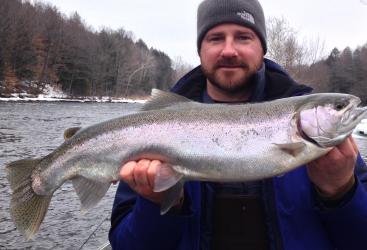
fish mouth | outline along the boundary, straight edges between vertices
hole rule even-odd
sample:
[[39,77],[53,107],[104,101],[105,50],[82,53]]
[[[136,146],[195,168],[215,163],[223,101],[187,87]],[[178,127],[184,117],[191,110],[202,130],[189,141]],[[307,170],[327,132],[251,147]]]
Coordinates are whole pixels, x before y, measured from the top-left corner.
[[344,128],[340,131],[344,132],[353,131],[353,129],[359,124],[362,119],[366,117],[367,109],[367,107],[361,107],[351,106],[347,111],[345,116],[342,118],[341,123],[341,127]]

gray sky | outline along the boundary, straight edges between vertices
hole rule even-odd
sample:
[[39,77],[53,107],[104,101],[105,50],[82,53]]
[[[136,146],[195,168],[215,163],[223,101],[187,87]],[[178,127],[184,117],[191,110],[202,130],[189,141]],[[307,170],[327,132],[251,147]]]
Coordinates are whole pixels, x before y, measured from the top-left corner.
[[[102,27],[108,27],[115,30],[121,27],[128,31],[132,31],[137,39],[140,38],[146,42],[149,47],[153,47],[165,52],[173,59],[180,57],[188,63],[195,65],[199,63],[196,48],[196,10],[201,0],[136,0],[130,1],[122,0],[41,0],[56,6],[64,14],[69,15],[76,10],[87,24],[98,30]],[[329,53],[332,48],[336,47],[341,50],[348,46],[354,49],[358,46],[367,44],[367,0],[305,0],[301,1],[291,0],[260,0],[266,17],[284,17],[298,33],[300,40],[314,40],[318,38],[325,43],[325,53]]]

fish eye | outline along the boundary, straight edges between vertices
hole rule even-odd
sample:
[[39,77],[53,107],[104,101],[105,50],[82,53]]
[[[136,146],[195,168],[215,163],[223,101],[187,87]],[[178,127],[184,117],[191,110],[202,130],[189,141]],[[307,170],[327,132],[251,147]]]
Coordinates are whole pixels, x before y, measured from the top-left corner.
[[335,109],[339,111],[343,109],[343,105],[341,104],[337,104],[335,108],[337,108]]
[[346,101],[342,101],[335,104],[335,108],[338,112],[339,111],[346,107],[348,104]]

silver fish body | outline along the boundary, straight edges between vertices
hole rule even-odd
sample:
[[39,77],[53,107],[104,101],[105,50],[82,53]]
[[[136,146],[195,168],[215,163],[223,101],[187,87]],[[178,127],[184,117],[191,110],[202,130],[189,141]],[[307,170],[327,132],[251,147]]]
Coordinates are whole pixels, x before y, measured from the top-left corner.
[[[103,196],[110,185],[111,181],[118,180],[120,169],[124,162],[142,158],[159,159],[167,163],[162,169],[162,174],[157,176],[155,183],[155,191],[167,191],[167,200],[162,206],[162,213],[166,212],[175,202],[184,182],[188,180],[202,180],[226,182],[258,180],[283,174],[301,165],[311,161],[325,154],[335,145],[339,143],[351,133],[360,120],[366,109],[353,113],[360,100],[356,97],[344,94],[319,94],[281,99],[269,102],[242,105],[200,104],[173,94],[156,91],[153,97],[140,112],[101,123],[79,130],[51,154],[41,159],[18,161],[8,164],[8,177],[13,193],[11,204],[12,217],[20,231],[28,238],[32,237],[37,231],[42,221],[53,193],[67,180],[72,180],[75,189],[81,201],[83,210],[95,205]],[[314,107],[336,107],[338,117],[332,112],[336,124],[329,127],[339,126],[341,133],[326,131],[326,124],[320,129],[322,118],[317,118],[320,109]],[[302,123],[319,125],[316,132],[309,132],[310,137],[302,131]],[[29,215],[23,208],[37,204],[39,211]],[[301,116],[304,109],[308,112]],[[26,216],[31,219],[21,219]]]

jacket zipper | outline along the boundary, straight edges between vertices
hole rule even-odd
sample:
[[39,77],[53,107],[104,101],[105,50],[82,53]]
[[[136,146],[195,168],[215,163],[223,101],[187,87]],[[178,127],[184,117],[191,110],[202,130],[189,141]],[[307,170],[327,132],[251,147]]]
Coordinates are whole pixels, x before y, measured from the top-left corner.
[[271,230],[274,235],[273,236],[274,244],[272,248],[271,246],[271,249],[280,250],[284,250],[284,247],[282,238],[280,230],[279,222],[277,214],[276,204],[273,179],[269,179],[264,181],[264,202],[266,202],[266,208],[268,215],[267,215],[269,219],[270,223]]

